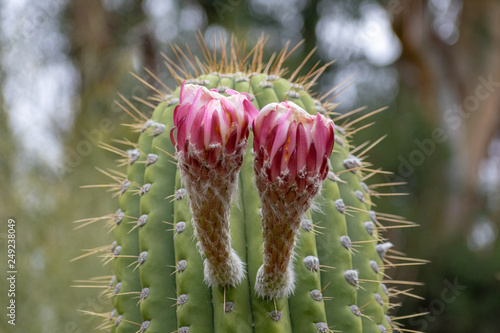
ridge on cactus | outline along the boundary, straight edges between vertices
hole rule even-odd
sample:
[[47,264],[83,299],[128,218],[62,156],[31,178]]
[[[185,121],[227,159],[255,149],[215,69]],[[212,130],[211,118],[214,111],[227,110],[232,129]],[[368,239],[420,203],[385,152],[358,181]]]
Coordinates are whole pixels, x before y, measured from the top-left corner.
[[319,191],[328,171],[328,163],[334,144],[334,126],[332,121],[319,114],[313,116],[291,101],[286,101],[281,103],[270,103],[262,109],[253,124],[254,141],[253,148],[255,153],[254,162],[256,184],[262,204],[262,219],[264,238],[264,263],[259,270],[255,288],[259,296],[273,298],[288,296],[294,291],[294,273],[292,264],[295,240],[300,225],[306,211],[310,208],[312,200]]
[[131,125],[137,137],[132,141],[119,141],[120,147],[103,144],[106,149],[119,155],[122,169],[105,172],[115,183],[113,189],[118,197],[117,209],[104,216],[80,220],[85,225],[107,220],[114,240],[89,252],[99,254],[111,265],[112,275],[89,279],[89,286],[103,288],[112,302],[104,313],[84,312],[104,318],[101,327],[115,333],[292,333],[342,332],[351,333],[399,332],[398,319],[416,315],[392,315],[398,305],[390,301],[397,295],[413,295],[407,287],[418,282],[390,280],[392,267],[422,264],[421,260],[404,257],[383,235],[385,222],[390,222],[391,228],[413,224],[400,216],[375,210],[379,194],[375,189],[385,187],[370,183],[379,170],[366,161],[365,154],[381,141],[376,138],[362,147],[354,147],[353,135],[367,126],[353,126],[381,109],[349,121],[356,112],[337,114],[329,96],[334,90],[319,98],[311,88],[329,65],[315,66],[301,78],[297,76],[307,59],[288,77],[284,62],[290,55],[288,47],[266,60],[263,55],[265,43],[263,38],[249,52],[232,38],[230,45],[222,44],[218,55],[210,50],[202,37],[198,36],[205,60],[198,59],[193,51],[174,47],[178,60],[168,59],[168,69],[179,84],[170,90],[152,74],[159,87],[146,83],[153,90],[154,112],[142,113],[136,108],[127,111],[137,122]]
[[238,173],[242,164],[249,134],[248,126],[259,111],[250,103],[249,95],[229,89],[225,90],[229,97],[222,96],[216,89],[209,90],[203,86],[188,84],[182,84],[179,105],[175,108],[173,117],[174,127],[171,132],[171,139],[176,148],[176,154],[182,181],[185,185],[190,202],[190,206],[195,233],[202,251],[206,258],[204,262],[205,280],[209,286],[235,286],[239,284],[244,274],[243,263],[231,246],[231,240],[229,230],[229,214],[232,198],[237,187]]

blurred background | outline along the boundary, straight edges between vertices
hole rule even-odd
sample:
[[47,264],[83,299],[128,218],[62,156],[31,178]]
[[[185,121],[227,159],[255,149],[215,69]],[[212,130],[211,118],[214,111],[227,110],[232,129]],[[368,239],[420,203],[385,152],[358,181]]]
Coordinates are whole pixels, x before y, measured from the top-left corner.
[[[209,40],[234,35],[252,45],[263,32],[269,39],[266,52],[280,51],[289,40],[292,45],[305,40],[285,65],[293,69],[314,47],[318,49],[302,72],[306,73],[317,60],[324,63],[337,59],[314,89],[324,93],[337,84],[350,82],[336,99],[341,113],[367,104],[367,112],[386,105],[390,108],[372,119],[378,123],[358,135],[357,144],[388,134],[387,138],[371,151],[370,162],[394,173],[372,180],[407,183],[387,191],[406,192],[410,195],[377,199],[378,210],[404,216],[422,226],[390,231],[389,235],[396,248],[411,256],[431,260],[430,265],[406,267],[389,272],[396,279],[419,280],[426,284],[412,291],[426,300],[404,298],[393,314],[400,316],[428,311],[427,315],[404,321],[408,330],[432,332],[498,332],[500,328],[500,241],[498,236],[500,209],[500,2],[493,0],[362,0],[187,0],[92,0],[0,0],[0,232],[2,268],[6,262],[7,218],[17,220],[17,325],[13,331],[2,317],[0,331],[68,333],[89,332],[100,322],[76,310],[109,311],[109,300],[99,298],[100,290],[71,288],[76,280],[109,273],[110,266],[101,267],[98,256],[69,262],[84,250],[112,242],[100,224],[74,231],[74,220],[115,212],[117,204],[104,190],[79,188],[83,185],[111,182],[94,168],[113,168],[117,156],[97,147],[99,140],[110,143],[113,138],[132,138],[121,124],[131,120],[113,103],[118,93],[146,98],[151,92],[128,72],[134,72],[154,83],[144,70],[147,66],[169,85],[173,84],[160,53],[172,55],[170,43],[187,44],[195,51],[199,50],[194,33],[199,30]],[[0,301],[3,309],[7,305],[6,279],[2,276]]]

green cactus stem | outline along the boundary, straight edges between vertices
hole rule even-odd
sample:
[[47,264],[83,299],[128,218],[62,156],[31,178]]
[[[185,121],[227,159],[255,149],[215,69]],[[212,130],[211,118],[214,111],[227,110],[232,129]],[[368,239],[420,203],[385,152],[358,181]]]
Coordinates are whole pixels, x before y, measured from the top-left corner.
[[249,54],[242,54],[236,44],[232,44],[231,59],[224,52],[220,58],[207,54],[206,64],[187,56],[183,60],[192,67],[192,73],[184,66],[170,66],[171,73],[180,85],[174,89],[153,97],[158,103],[151,116],[140,114],[140,122],[131,127],[140,132],[138,142],[125,150],[104,145],[125,158],[125,176],[111,177],[120,183],[118,211],[100,218],[83,220],[87,224],[111,218],[115,237],[110,253],[108,246],[97,249],[95,253],[105,252],[106,262],[112,261],[113,279],[102,286],[112,298],[114,309],[97,315],[105,319],[103,325],[118,333],[205,333],[238,332],[252,333],[331,332],[367,333],[396,332],[399,326],[389,312],[394,307],[389,296],[399,293],[395,287],[386,288],[389,261],[405,259],[405,264],[423,264],[419,261],[387,254],[393,245],[382,237],[384,228],[381,222],[389,221],[394,225],[411,226],[410,222],[390,214],[372,211],[378,193],[365,183],[377,171],[361,158],[378,140],[359,154],[353,144],[354,124],[367,116],[341,124],[346,115],[334,116],[335,105],[328,101],[315,99],[312,88],[327,66],[316,68],[299,79],[285,77],[283,63],[289,54],[285,49],[267,63],[263,60],[264,41],[259,41]]

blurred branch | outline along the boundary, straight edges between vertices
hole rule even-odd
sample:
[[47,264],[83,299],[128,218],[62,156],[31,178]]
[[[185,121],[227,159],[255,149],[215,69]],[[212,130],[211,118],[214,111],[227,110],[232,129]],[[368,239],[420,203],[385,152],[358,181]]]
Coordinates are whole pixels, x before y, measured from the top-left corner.
[[423,8],[422,2],[418,1],[407,2],[401,7],[402,11],[394,16],[393,25],[393,29],[402,44],[402,54],[400,58],[399,65],[402,79],[404,84],[414,90],[421,97],[423,106],[422,110],[427,119],[432,125],[436,126],[439,120],[437,106],[435,103],[436,99],[435,74],[433,70],[431,55],[431,48],[428,41],[425,37],[431,35],[428,15]]
[[[498,19],[500,12],[500,5],[493,1],[464,1],[459,25],[460,37],[455,44],[449,45],[436,35],[433,28],[433,19],[426,2],[411,1],[404,4],[401,14],[395,15],[393,29],[401,40],[403,51],[399,64],[403,83],[415,91],[422,104],[422,111],[433,128],[443,127],[448,132],[449,142],[453,149],[453,155],[448,170],[450,196],[446,204],[441,206],[447,213],[444,225],[444,232],[467,232],[481,205],[478,195],[479,166],[486,153],[492,138],[499,127],[500,116],[498,110],[500,103],[500,92],[493,82],[490,87],[477,88],[485,83],[482,80],[500,82],[500,31]],[[480,100],[477,95],[479,89],[489,89],[488,97]],[[459,124],[455,127],[446,115],[451,113]],[[477,101],[477,106],[469,105],[470,101]]]
[[110,12],[105,9],[101,1],[92,1],[78,0],[71,3],[67,14],[71,25],[72,56],[78,65],[81,75],[81,89],[80,112],[75,123],[75,130],[76,136],[73,141],[81,139],[80,135],[81,129],[94,127],[97,119],[101,119],[111,112],[113,101],[116,97],[116,92],[124,88],[126,83],[135,82],[129,73],[132,69],[132,63],[135,56],[140,67],[147,67],[155,71],[157,66],[156,55],[158,53],[154,44],[154,40],[143,24],[145,17],[140,2],[134,2],[133,8],[125,8],[123,13],[118,9]]

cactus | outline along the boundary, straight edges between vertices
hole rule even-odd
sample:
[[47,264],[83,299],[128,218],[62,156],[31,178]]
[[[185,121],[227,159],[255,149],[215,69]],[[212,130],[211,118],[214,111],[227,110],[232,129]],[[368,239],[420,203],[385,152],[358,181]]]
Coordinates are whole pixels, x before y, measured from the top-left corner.
[[353,126],[359,119],[339,125],[346,115],[335,115],[332,102],[314,98],[310,90],[327,65],[314,69],[300,80],[294,80],[296,73],[285,79],[282,64],[289,54],[286,49],[265,64],[263,57],[264,42],[260,41],[249,54],[242,54],[241,47],[232,43],[230,56],[223,52],[219,59],[202,44],[206,59],[205,65],[190,55],[181,60],[192,68],[171,62],[170,71],[180,84],[174,91],[156,96],[157,103],[150,118],[140,113],[133,126],[139,134],[138,143],[124,150],[104,144],[106,148],[124,157],[127,173],[106,173],[117,182],[116,189],[120,197],[118,212],[91,221],[110,219],[115,239],[112,245],[101,248],[93,252],[105,251],[106,262],[112,262],[113,278],[106,285],[106,292],[113,300],[113,311],[94,315],[104,317],[103,326],[116,333],[149,332],[267,332],[340,332],[359,333],[396,332],[399,326],[389,314],[391,297],[400,294],[410,294],[408,290],[397,291],[397,284],[419,284],[408,282],[387,280],[385,269],[401,259],[415,265],[422,262],[400,256],[397,251],[386,257],[392,246],[381,235],[385,228],[379,220],[402,226],[413,225],[399,216],[373,211],[372,197],[377,197],[376,186],[366,186],[365,181],[378,172],[361,158],[379,140],[362,151],[352,146]]

